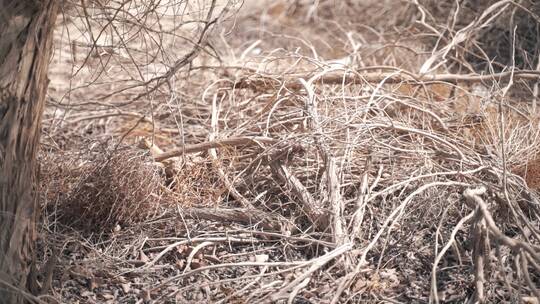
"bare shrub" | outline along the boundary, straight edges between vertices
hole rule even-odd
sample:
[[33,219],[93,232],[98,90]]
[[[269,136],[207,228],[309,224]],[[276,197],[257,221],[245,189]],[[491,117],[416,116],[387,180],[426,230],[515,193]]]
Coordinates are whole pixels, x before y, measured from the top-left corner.
[[469,68],[485,69],[491,67],[499,71],[513,65],[522,69],[535,69],[537,65],[539,34],[538,30],[540,6],[537,2],[528,0],[519,2],[505,1],[475,1],[471,0],[461,1],[441,1],[424,0],[410,2],[399,20],[411,23],[419,24],[422,31],[428,30],[433,37],[432,42],[434,46],[440,48],[456,40],[459,32],[465,39],[461,45],[455,47],[455,51],[449,54],[448,59],[453,62],[458,62]]

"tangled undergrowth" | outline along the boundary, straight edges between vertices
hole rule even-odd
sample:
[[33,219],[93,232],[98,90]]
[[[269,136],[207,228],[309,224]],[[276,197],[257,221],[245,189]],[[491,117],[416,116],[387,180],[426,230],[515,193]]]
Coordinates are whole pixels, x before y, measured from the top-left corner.
[[[385,2],[283,1],[241,12],[229,23],[234,39],[215,34],[211,42],[224,50],[219,61],[208,57],[197,63],[161,106],[155,106],[156,99],[165,97],[165,90],[148,97],[153,110],[149,116],[138,93],[120,95],[121,100],[82,103],[56,124],[46,124],[46,130],[55,143],[72,140],[90,131],[94,141],[113,136],[123,141],[121,153],[78,154],[60,167],[50,166],[68,151],[45,153],[46,172],[50,172],[44,182],[47,218],[42,241],[45,253],[61,247],[57,271],[52,274],[53,295],[65,301],[148,303],[274,303],[416,303],[535,302],[540,284],[540,214],[538,160],[540,149],[540,116],[536,107],[538,72],[527,66],[510,65],[501,71],[472,69],[463,53],[464,42],[480,33],[473,27],[477,23],[486,27],[513,8],[509,1],[498,1],[485,9],[483,18],[446,21],[421,18],[431,8],[416,1],[401,11]],[[77,230],[58,232],[55,219],[67,215],[68,222],[80,214],[102,233],[99,239],[86,238]],[[398,27],[372,26],[382,16]],[[445,33],[433,47],[433,28]],[[396,12],[408,13],[414,7],[413,14],[396,18]],[[57,113],[48,112],[49,122],[56,121]],[[84,98],[102,100],[99,93]],[[417,21],[415,26],[403,22],[409,18]],[[422,26],[430,39],[422,39]],[[357,18],[359,12],[366,14],[362,21]],[[112,230],[122,220],[130,221]],[[141,135],[148,139],[140,146]]]
[[111,143],[96,143],[80,146],[78,151],[58,153],[45,153],[41,160],[42,166],[40,191],[43,203],[47,208],[47,217],[55,222],[84,232],[99,233],[109,233],[118,226],[127,226],[141,222],[155,216],[159,213],[164,182],[164,174],[159,166],[153,162],[146,151],[133,149],[128,146]]

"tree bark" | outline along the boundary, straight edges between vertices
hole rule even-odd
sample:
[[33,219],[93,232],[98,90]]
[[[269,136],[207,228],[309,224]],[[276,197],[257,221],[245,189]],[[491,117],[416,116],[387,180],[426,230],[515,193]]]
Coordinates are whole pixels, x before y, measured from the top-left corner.
[[36,177],[36,155],[38,150],[41,120],[48,82],[47,73],[52,47],[53,29],[61,0],[0,0],[0,303],[22,303],[28,300],[28,295],[36,292],[34,282],[30,277],[35,254],[34,247],[36,236],[36,223],[39,209],[33,194],[34,184]]

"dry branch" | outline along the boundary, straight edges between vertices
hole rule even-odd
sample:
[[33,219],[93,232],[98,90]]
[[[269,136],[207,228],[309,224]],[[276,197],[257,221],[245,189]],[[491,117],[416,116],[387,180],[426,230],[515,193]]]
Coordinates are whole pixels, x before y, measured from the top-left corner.
[[428,74],[422,75],[398,69],[394,72],[390,73],[365,73],[347,70],[332,71],[321,74],[307,74],[289,75],[282,77],[265,77],[262,75],[248,76],[237,79],[234,83],[234,88],[248,88],[257,91],[268,89],[273,89],[283,87],[293,91],[297,91],[306,87],[299,79],[308,79],[311,77],[318,76],[314,83],[328,85],[341,85],[345,86],[353,84],[374,83],[379,83],[383,82],[387,84],[400,83],[408,83],[415,84],[445,82],[451,84],[457,84],[458,82],[479,83],[492,81],[497,82],[507,80],[511,77],[516,79],[531,80],[536,80],[540,79],[540,71],[534,70],[515,70],[513,76],[511,71],[487,74]]
[[321,187],[325,193],[322,193],[322,197],[326,199],[332,211],[333,231],[334,242],[338,245],[344,244],[349,241],[348,235],[345,222],[343,216],[345,206],[342,198],[337,164],[336,159],[329,150],[328,145],[321,140],[320,138],[324,133],[320,116],[318,112],[318,98],[315,93],[313,82],[318,77],[314,76],[307,83],[304,79],[300,78],[300,82],[305,88],[307,95],[305,99],[305,110],[309,118],[309,126],[314,136],[314,140],[318,151],[324,159],[325,172],[320,182],[326,182]]
[[496,223],[488,209],[487,205],[484,200],[479,196],[483,194],[488,190],[484,187],[481,187],[476,189],[468,189],[464,191],[464,195],[470,203],[471,202],[475,207],[477,206],[481,212],[486,222],[487,227],[494,238],[499,241],[503,244],[515,250],[523,250],[529,254],[535,261],[540,262],[540,247],[517,239],[511,238],[503,234],[499,228],[497,227]]
[[269,163],[273,173],[275,175],[290,189],[301,202],[301,207],[314,225],[314,228],[325,228],[328,226],[329,220],[327,212],[318,204],[311,194],[297,177],[292,174],[288,168],[279,160],[276,160]]
[[277,292],[271,295],[269,299],[271,303],[275,303],[277,301],[284,298],[288,298],[291,291],[299,285],[305,280],[309,278],[313,273],[331,261],[338,258],[353,248],[353,243],[345,243],[326,254],[309,262],[310,266],[308,270],[303,273],[298,277],[291,282],[287,284],[283,287]]
[[327,162],[326,167],[326,178],[329,204],[332,209],[333,219],[333,226],[334,242],[339,245],[349,242],[349,238],[344,217],[345,204],[341,194],[341,190],[336,159],[332,157],[330,157]]
[[185,217],[194,219],[215,221],[220,223],[227,222],[239,223],[247,225],[259,225],[264,228],[275,231],[280,231],[282,221],[280,221],[278,217],[262,211],[258,209],[236,208],[237,209],[229,208],[191,208],[186,210],[185,211]]
[[[210,148],[208,152],[213,161],[214,166],[220,177],[223,183],[227,188],[231,196],[245,208],[253,208],[251,202],[242,195],[236,188],[233,181],[232,182],[222,166],[215,148]],[[219,117],[218,100],[218,94],[215,94],[213,98],[212,104],[211,127],[211,131],[209,135],[209,140],[213,141],[217,138],[219,129],[218,124]]]
[[251,137],[246,136],[242,137],[235,137],[196,144],[188,144],[184,145],[179,148],[159,154],[160,155],[155,156],[156,161],[160,161],[160,162],[169,158],[180,156],[186,154],[207,151],[211,149],[242,146],[251,145],[256,145],[261,146],[262,143],[269,144],[275,144],[279,142],[278,140],[266,137]]
[[[477,208],[477,223],[476,238],[482,240],[474,246],[480,246],[484,247],[484,242],[488,235],[493,238],[496,242],[511,248],[515,259],[522,258],[527,259],[521,263],[516,263],[516,267],[521,266],[517,271],[522,273],[528,283],[531,280],[527,280],[530,274],[530,270],[527,265],[527,261],[535,265],[540,265],[540,246],[535,245],[523,240],[508,237],[498,228],[485,202],[481,197],[488,190],[484,187],[480,187],[475,189],[466,189],[463,194],[472,207]],[[477,290],[476,291],[477,299],[480,303],[485,302],[484,287],[484,264],[489,258],[488,253],[484,251],[482,247],[475,251],[475,278]],[[540,293],[534,285],[529,284],[530,292],[534,294],[537,298],[540,298]],[[536,266],[536,271],[540,270]]]
[[[518,292],[534,294],[539,272],[536,202],[521,180],[506,172],[538,151],[540,132],[529,114],[503,121],[491,119],[490,106],[498,101],[505,83],[530,83],[540,80],[539,70],[521,70],[497,73],[452,74],[438,71],[458,71],[453,66],[441,67],[435,74],[409,72],[419,70],[425,55],[423,46],[384,41],[388,32],[375,33],[383,46],[372,52],[372,34],[357,28],[341,38],[342,32],[352,30],[336,22],[325,23],[322,16],[334,14],[334,7],[365,6],[366,1],[294,1],[322,11],[316,22],[299,26],[317,27],[317,39],[294,37],[264,20],[274,10],[259,14],[271,37],[265,33],[254,43],[236,35],[206,37],[207,24],[215,17],[205,13],[215,2],[200,11],[200,28],[188,43],[205,35],[203,41],[182,53],[166,55],[167,38],[148,26],[144,29],[161,40],[148,68],[164,58],[163,66],[146,74],[144,69],[130,70],[129,82],[117,81],[101,92],[123,92],[118,99],[95,103],[94,96],[81,106],[54,105],[61,109],[44,121],[53,123],[66,111],[64,127],[69,125],[84,137],[91,133],[106,137],[124,119],[105,119],[114,116],[135,117],[150,123],[157,139],[164,133],[178,133],[177,140],[187,143],[167,152],[146,140],[140,144],[154,157],[145,161],[165,166],[166,177],[176,176],[176,187],[168,187],[161,198],[166,213],[158,219],[116,232],[112,241],[97,243],[95,252],[121,266],[114,269],[114,274],[145,274],[140,283],[150,287],[146,300],[213,303],[270,301],[352,303],[381,301],[462,302],[473,297],[468,286],[477,286],[478,301],[511,301]],[[462,30],[427,25],[428,13],[418,6],[424,14],[421,24],[441,38],[437,48],[445,51],[425,67],[434,66],[464,49]],[[479,182],[499,192],[501,176],[506,176],[508,196],[482,208],[470,199],[471,215],[463,203],[463,188]],[[320,48],[319,41],[347,54],[347,65],[322,60],[335,56]],[[215,47],[219,52],[192,62],[200,66],[183,75],[180,70],[191,64],[195,52],[203,53]],[[479,245],[495,245],[501,269],[494,271],[495,259]],[[319,27],[343,26],[327,42]],[[462,236],[474,232],[481,241],[473,250]],[[517,112],[530,112],[513,102],[509,93],[504,105]],[[252,25],[253,20],[237,19],[233,31]],[[409,51],[415,58],[399,58],[392,48]],[[140,112],[148,97],[152,113]],[[505,214],[508,207],[515,208],[520,217]],[[142,50],[142,57],[128,60],[143,62],[149,50]],[[148,252],[151,260],[136,257],[138,252]],[[450,1],[461,9],[467,1]],[[297,41],[302,45],[294,52],[288,51]],[[478,230],[468,224],[474,214]],[[221,49],[240,44],[247,49]],[[181,160],[177,157],[189,153],[200,153]],[[457,261],[447,253],[455,248]],[[489,215],[498,230],[490,229]],[[509,133],[499,139],[499,128]],[[216,208],[198,208],[203,205],[214,204]],[[133,244],[116,243],[131,238]],[[504,293],[492,292],[503,285]],[[502,140],[506,150],[497,150]],[[458,112],[462,102],[466,113]],[[101,38],[90,37],[90,44]],[[342,46],[333,39],[346,41]],[[142,71],[145,79],[136,77]]]

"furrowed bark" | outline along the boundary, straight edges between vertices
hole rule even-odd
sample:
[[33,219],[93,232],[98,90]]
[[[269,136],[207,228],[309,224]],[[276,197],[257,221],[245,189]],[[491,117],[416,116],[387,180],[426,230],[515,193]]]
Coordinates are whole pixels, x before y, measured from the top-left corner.
[[49,0],[0,0],[0,301],[7,303],[22,303],[28,300],[28,295],[37,292],[33,280],[29,279],[35,254],[34,247],[36,236],[36,222],[39,209],[33,194],[33,190],[36,179],[36,155],[38,150],[41,120],[48,82],[47,75],[48,65],[51,55],[53,30],[59,6],[61,1]]

